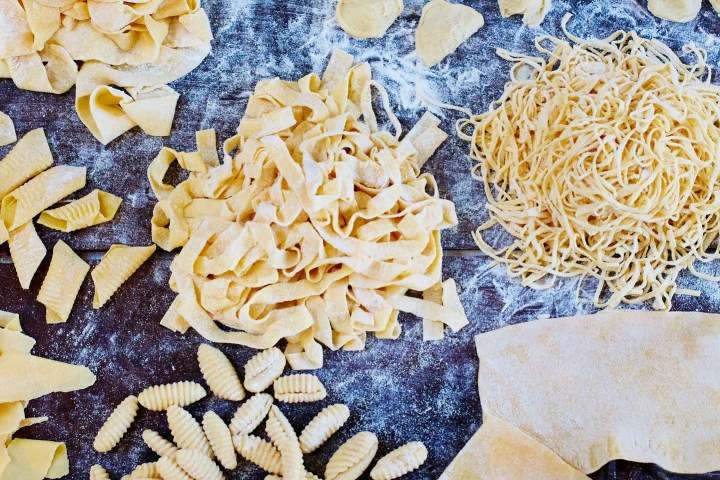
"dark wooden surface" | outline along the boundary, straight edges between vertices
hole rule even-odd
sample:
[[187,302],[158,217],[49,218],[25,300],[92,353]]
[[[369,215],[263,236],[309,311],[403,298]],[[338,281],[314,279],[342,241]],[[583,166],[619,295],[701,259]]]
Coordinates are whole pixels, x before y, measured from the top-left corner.
[[[111,243],[150,244],[149,222],[154,202],[145,174],[147,166],[162,145],[192,150],[195,130],[215,127],[220,140],[232,135],[244,111],[248,94],[258,79],[276,76],[293,79],[313,71],[322,72],[331,48],[342,48],[371,63],[379,81],[387,86],[394,106],[407,129],[427,108],[415,93],[420,89],[437,99],[481,111],[501,93],[510,66],[495,57],[494,48],[501,47],[532,54],[534,36],[544,33],[561,35],[559,20],[567,10],[576,15],[569,27],[575,34],[604,36],[621,27],[658,38],[677,48],[691,39],[709,51],[711,64],[717,66],[720,19],[707,5],[698,20],[684,25],[665,23],[649,15],[642,4],[630,0],[557,2],[542,30],[527,30],[518,18],[500,19],[496,1],[462,1],[483,11],[487,25],[448,59],[433,69],[424,68],[413,53],[413,32],[424,1],[406,1],[406,11],[383,39],[362,41],[349,38],[334,23],[334,2],[214,0],[205,3],[215,32],[214,51],[197,70],[172,85],[182,94],[171,137],[154,139],[134,130],[105,147],[96,142],[78,119],[73,108],[73,92],[57,96],[18,91],[9,80],[0,80],[0,109],[14,118],[19,135],[39,126],[46,128],[57,163],[88,166],[88,186],[72,197],[76,198],[97,187],[126,198],[115,222],[69,234],[37,228],[49,251],[62,238],[94,266]],[[404,332],[398,341],[369,341],[365,351],[326,353],[326,367],[317,373],[328,387],[329,397],[322,403],[283,408],[298,429],[326,404],[342,401],[350,406],[351,420],[341,433],[308,459],[309,470],[322,475],[322,466],[343,440],[360,430],[372,430],[380,436],[380,455],[410,440],[421,440],[429,446],[430,458],[421,470],[406,478],[434,480],[481,424],[476,379],[477,362],[472,339],[476,334],[543,315],[562,316],[592,311],[588,287],[575,299],[575,282],[567,281],[544,293],[523,289],[476,251],[470,232],[486,218],[482,189],[470,178],[466,144],[452,136],[425,168],[435,174],[443,196],[455,200],[461,224],[444,235],[445,275],[456,277],[471,326],[439,343],[421,343],[421,322],[408,315],[402,317]],[[59,360],[88,365],[99,376],[96,386],[82,392],[52,395],[30,403],[29,414],[50,416],[50,422],[26,430],[20,434],[68,442],[74,479],[86,478],[89,465],[102,463],[118,478],[135,464],[155,459],[139,438],[144,427],[168,433],[162,414],[142,412],[119,448],[102,456],[92,450],[92,440],[101,423],[121,399],[154,383],[201,378],[194,355],[201,338],[193,332],[181,337],[157,325],[173,296],[167,285],[170,255],[158,253],[99,311],[92,310],[92,285],[87,278],[68,324],[49,326],[44,323],[44,309],[35,299],[49,262],[48,256],[28,291],[21,291],[4,245],[0,249],[0,308],[20,313],[27,332],[39,341],[34,353]],[[654,466],[615,462],[593,476],[596,480],[720,478],[720,474],[685,476],[667,474]],[[720,312],[720,288],[684,277],[680,280],[704,291],[700,299],[677,298],[675,309]],[[229,421],[235,404],[208,398],[189,409],[198,416],[211,407]],[[243,462],[227,478],[262,479],[261,471]],[[221,347],[239,367],[254,353],[243,347]],[[452,133],[455,115],[444,116],[443,128]],[[0,148],[0,158],[10,149]]]

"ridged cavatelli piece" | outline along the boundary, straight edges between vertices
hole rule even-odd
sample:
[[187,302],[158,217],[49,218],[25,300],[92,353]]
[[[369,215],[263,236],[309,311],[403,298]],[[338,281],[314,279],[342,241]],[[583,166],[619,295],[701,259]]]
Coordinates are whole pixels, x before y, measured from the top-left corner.
[[110,480],[109,474],[107,472],[101,465],[96,464],[91,467],[89,473],[89,480]]
[[237,451],[242,457],[266,471],[270,473],[278,474],[282,473],[282,460],[280,452],[273,444],[259,437],[251,435],[235,435],[233,438],[233,443]]
[[175,444],[182,449],[192,449],[197,450],[210,457],[213,455],[211,447],[200,425],[191,414],[182,408],[174,405],[168,408],[167,413],[167,419]]
[[303,480],[305,471],[303,461],[303,456],[296,433],[287,419],[284,415],[277,407],[273,405],[270,410],[266,424],[266,430],[271,440],[281,453],[282,461],[282,475],[285,480]]
[[130,395],[120,403],[104,423],[94,440],[94,448],[99,452],[108,452],[113,449],[124,435],[133,422],[138,410],[138,401],[137,397]]
[[378,445],[378,440],[375,434],[368,432],[360,432],[351,438],[340,447],[333,455],[327,463],[325,475],[326,480],[354,480],[361,476],[371,462],[377,451]]
[[137,396],[140,403],[144,408],[155,411],[167,410],[170,406],[176,406],[183,407],[193,403],[205,397],[207,393],[203,387],[199,383],[188,381],[153,386],[146,389]]
[[114,294],[138,269],[155,251],[156,245],[144,247],[133,247],[122,245],[112,245],[111,247],[91,273],[95,288],[93,303],[93,308],[97,309],[103,306]]
[[244,386],[248,391],[257,393],[266,390],[277,378],[281,376],[286,364],[286,359],[283,353],[280,349],[274,347],[257,354],[248,361],[245,366],[245,373]]
[[217,396],[224,399],[232,401],[240,401],[244,399],[245,395],[245,391],[235,369],[229,359],[218,349],[206,344],[201,344],[198,350],[198,360],[201,372],[212,392]]
[[216,463],[201,452],[196,450],[182,449],[177,452],[176,461],[181,468],[196,480],[224,480],[224,476]]
[[222,466],[231,471],[237,467],[237,457],[233,445],[231,433],[224,421],[213,411],[209,411],[204,414],[202,425],[206,436],[217,459]]
[[[305,474],[305,480],[321,480],[320,477],[319,477],[312,473],[306,471]],[[276,475],[270,474],[272,475],[268,475],[263,479],[266,480],[283,480],[283,477]]]
[[373,480],[393,480],[413,471],[419,468],[427,460],[428,452],[424,444],[420,442],[410,442],[389,453],[380,459],[372,470],[370,475]]
[[143,431],[142,436],[143,440],[150,449],[159,456],[164,456],[173,457],[178,449],[173,443],[167,440],[154,430],[147,429]]
[[146,479],[151,478],[162,479],[162,478],[158,469],[157,462],[147,462],[139,465],[135,467],[128,477],[128,478],[133,480],[140,479]]
[[335,404],[327,407],[315,416],[307,426],[303,430],[299,438],[299,442],[303,453],[307,454],[313,452],[323,444],[335,433],[343,426],[348,419],[350,414],[349,408],[345,405],[341,404]]
[[255,430],[266,417],[273,403],[273,398],[269,394],[259,393],[254,395],[238,408],[230,424],[230,430],[233,435],[244,434],[248,434]]
[[157,468],[163,480],[194,480],[191,476],[186,473],[177,463],[174,458],[166,457],[161,457],[157,462]]
[[323,400],[327,395],[326,389],[319,379],[314,374],[295,374],[279,378],[274,383],[274,395],[277,400],[288,403],[312,402]]

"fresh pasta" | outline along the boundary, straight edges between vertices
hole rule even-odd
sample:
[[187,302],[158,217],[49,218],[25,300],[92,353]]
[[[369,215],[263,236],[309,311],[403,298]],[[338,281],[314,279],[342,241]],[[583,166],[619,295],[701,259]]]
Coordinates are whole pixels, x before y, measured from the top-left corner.
[[161,457],[157,462],[157,469],[163,480],[193,480],[191,476],[186,473],[177,463],[174,458],[166,457]]
[[177,452],[176,459],[179,466],[195,480],[224,480],[224,476],[216,463],[208,457],[204,455],[199,451],[187,449],[182,449]]
[[281,376],[286,364],[286,360],[281,350],[275,347],[273,347],[257,354],[250,359],[244,367],[245,373],[244,385],[247,390],[251,392],[261,392],[267,389],[275,380]]
[[157,462],[149,462],[137,465],[129,475],[129,479],[143,479],[154,478],[161,479],[161,477],[158,469]]
[[304,467],[303,456],[297,436],[291,425],[285,416],[276,406],[272,406],[270,410],[266,424],[266,431],[273,444],[277,447],[281,455],[282,471],[283,480],[303,480],[305,471]]
[[96,464],[91,467],[89,473],[89,480],[111,480],[106,470],[100,465]]
[[278,474],[282,474],[282,459],[280,451],[271,443],[257,436],[242,434],[233,436],[233,443],[236,450],[240,455],[248,461],[258,466],[269,473]]
[[365,471],[373,459],[378,449],[378,440],[375,434],[368,432],[360,432],[351,438],[338,448],[327,463],[325,474],[325,480],[355,480]]
[[218,349],[206,344],[199,345],[197,357],[200,369],[211,391],[217,396],[224,399],[234,401],[239,401],[243,400],[245,396],[245,392],[235,369],[229,359]]
[[286,376],[276,379],[273,386],[275,398],[280,401],[288,403],[313,402],[323,400],[327,395],[326,389],[319,379],[315,375],[309,374],[295,374]]
[[[619,31],[604,39],[581,39],[565,31],[573,43],[544,35],[536,40],[536,48],[550,60],[497,50],[500,57],[516,63],[503,94],[485,113],[459,123],[463,138],[471,142],[471,155],[477,162],[472,175],[484,185],[491,219],[476,229],[475,239],[480,249],[530,288],[549,288],[554,277],[591,277],[598,281],[594,302],[597,307],[613,308],[622,303],[636,304],[650,301],[656,310],[669,310],[678,290],[676,279],[685,268],[703,280],[718,280],[696,270],[694,264],[720,258],[718,239],[720,231],[720,184],[715,173],[720,142],[720,88],[712,83],[705,52],[692,46],[687,49],[698,57],[695,65],[684,64],[668,46],[659,41],[642,38],[634,32]],[[498,249],[485,242],[484,233],[498,224],[514,237],[509,245]]]
[[[453,203],[439,198],[434,177],[419,170],[445,138],[437,118],[427,114],[403,140],[400,124],[390,110],[388,94],[373,80],[369,64],[352,65],[352,58],[343,52],[335,52],[322,79],[313,73],[293,83],[275,79],[258,82],[236,135],[225,142],[223,164],[213,165],[215,156],[199,152],[183,153],[164,148],[148,168],[148,177],[158,200],[152,219],[153,240],[166,251],[182,247],[171,267],[170,287],[178,294],[162,323],[179,332],[192,327],[210,341],[267,349],[283,338],[289,340],[284,354],[293,369],[312,369],[322,367],[322,348],[355,350],[363,348],[368,332],[389,340],[400,335],[399,312],[428,313],[452,326],[467,323],[461,312],[405,295],[411,290],[423,291],[441,281],[440,231],[458,224]],[[394,131],[381,130],[372,107],[372,88],[378,89]],[[168,166],[176,160],[190,171],[189,179],[172,188],[163,181]]]
[[144,442],[151,450],[159,456],[173,457],[178,450],[178,448],[171,442],[164,438],[157,432],[150,429],[143,430],[142,437]]
[[325,408],[313,418],[307,426],[302,431],[299,437],[299,442],[303,453],[308,454],[313,452],[323,444],[346,423],[349,418],[350,414],[349,408],[345,405],[341,404],[334,404]]
[[111,221],[114,217],[123,199],[111,194],[95,189],[89,194],[64,206],[50,210],[43,211],[38,219],[38,223],[47,227],[64,232],[69,232]]
[[45,257],[47,250],[38,235],[32,221],[30,221],[9,234],[9,247],[11,256],[20,284],[23,289],[29,289],[30,285],[35,273]]
[[24,136],[20,140],[0,163],[0,200],[6,195],[20,186],[28,180],[50,167],[53,163],[53,157],[43,129],[39,128],[29,132]]
[[232,470],[237,467],[237,458],[233,444],[231,434],[229,428],[219,416],[214,411],[209,411],[204,414],[202,424],[205,435],[209,442],[215,457],[222,466],[227,469]]
[[17,139],[15,130],[14,123],[10,117],[6,114],[0,111],[0,146],[5,146],[14,143]]
[[112,245],[108,251],[103,257],[100,262],[93,270],[91,274],[95,287],[95,292],[93,300],[93,308],[97,309],[102,307],[128,278],[155,252],[155,245],[144,247],[131,247],[123,245]]
[[389,453],[380,459],[370,473],[372,480],[393,480],[413,471],[420,467],[426,461],[428,454],[427,449],[422,442],[410,442]]
[[137,397],[130,395],[121,402],[107,419],[96,436],[94,442],[94,446],[95,450],[101,453],[108,452],[113,449],[124,435],[133,422],[138,411],[138,402]]
[[58,241],[54,247],[52,257],[49,268],[38,295],[37,300],[46,307],[46,320],[48,324],[62,323],[67,321],[85,277],[90,269],[89,265],[83,260],[66,244],[62,241]]
[[200,424],[195,420],[191,414],[182,408],[172,404],[167,410],[167,418],[174,442],[181,449],[192,449],[197,450],[203,454],[212,457],[213,455],[212,449],[208,441]]
[[273,397],[265,393],[259,393],[252,396],[238,408],[229,425],[230,430],[233,435],[244,435],[253,432],[267,416],[273,403]]
[[145,408],[149,410],[158,411],[166,410],[172,405],[183,407],[195,402],[205,397],[207,393],[201,385],[195,382],[186,381],[167,384],[152,386],[145,389],[138,395],[139,403]]

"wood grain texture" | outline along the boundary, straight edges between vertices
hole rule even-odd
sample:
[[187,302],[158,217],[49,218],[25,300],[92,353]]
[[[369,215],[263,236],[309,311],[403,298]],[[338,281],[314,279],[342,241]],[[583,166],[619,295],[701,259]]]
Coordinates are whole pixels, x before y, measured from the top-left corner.
[[[331,48],[342,48],[371,63],[377,79],[388,88],[393,105],[406,130],[428,109],[416,93],[419,89],[438,99],[480,112],[500,94],[510,67],[493,54],[499,46],[532,55],[535,35],[543,33],[561,35],[559,21],[565,11],[576,13],[570,29],[578,35],[606,35],[621,27],[663,40],[677,49],[691,39],[709,51],[710,63],[717,66],[720,29],[719,17],[706,5],[697,21],[680,25],[661,21],[646,13],[643,2],[628,0],[557,2],[541,31],[526,29],[518,18],[501,20],[495,0],[462,1],[483,11],[487,26],[433,70],[423,67],[413,52],[413,32],[424,1],[407,0],[405,12],[383,39],[361,41],[349,38],[334,23],[334,3],[284,0],[208,0],[205,4],[216,36],[212,53],[198,69],[172,85],[181,95],[171,137],[152,138],[135,129],[104,147],[92,138],[73,111],[74,91],[58,96],[19,91],[9,80],[0,80],[0,109],[12,116],[20,136],[35,127],[45,127],[57,164],[88,166],[88,186],[71,197],[77,199],[97,187],[125,198],[114,222],[68,234],[37,228],[48,250],[61,238],[94,266],[111,244],[147,245],[151,242],[149,222],[154,204],[145,169],[162,145],[193,150],[195,130],[216,127],[220,141],[232,135],[244,111],[249,93],[258,79],[276,76],[293,80],[313,71],[322,72]],[[477,254],[470,232],[487,217],[483,189],[469,177],[468,145],[453,135],[425,168],[436,176],[441,196],[456,201],[460,225],[442,236],[448,250],[444,273],[455,278],[472,325],[438,343],[421,343],[421,323],[410,316],[402,316],[404,333],[398,341],[369,341],[366,351],[326,353],[326,367],[317,373],[328,389],[328,399],[318,404],[281,406],[298,431],[327,404],[341,402],[350,406],[351,418],[344,428],[308,459],[308,469],[321,474],[325,463],[342,442],[359,431],[372,430],[381,438],[378,458],[408,441],[421,440],[429,447],[429,461],[407,479],[435,479],[480,425],[481,416],[476,383],[477,360],[472,339],[475,334],[545,315],[560,316],[587,312],[587,303],[568,302],[575,285],[567,281],[546,292],[530,291],[507,279],[505,272]],[[193,332],[181,337],[157,325],[173,296],[167,285],[170,255],[158,253],[129,280],[102,310],[92,311],[92,284],[87,278],[68,324],[49,326],[44,323],[44,312],[35,299],[49,262],[47,257],[28,292],[20,289],[5,245],[0,248],[0,308],[20,313],[26,330],[39,341],[34,353],[59,360],[88,365],[98,376],[98,384],[86,391],[50,396],[30,403],[29,415],[49,415],[50,422],[21,431],[22,436],[68,441],[72,468],[71,479],[83,479],[92,463],[103,463],[115,477],[129,472],[133,465],[156,459],[143,445],[140,434],[147,427],[168,435],[163,415],[143,410],[119,447],[107,456],[92,451],[92,439],[105,418],[124,397],[155,383],[185,380],[203,381],[194,355],[201,338]],[[720,478],[720,474],[697,476],[670,475],[653,466],[614,462],[592,477],[596,479],[626,480]],[[709,289],[701,299],[677,298],[676,310],[718,311],[719,288]],[[229,422],[236,405],[213,397],[189,407],[197,419],[209,408]],[[238,368],[256,352],[240,347],[220,346]],[[243,461],[228,478],[263,479],[263,473]],[[444,116],[443,129],[452,133],[456,114],[434,110]],[[11,148],[0,148],[0,158]]]

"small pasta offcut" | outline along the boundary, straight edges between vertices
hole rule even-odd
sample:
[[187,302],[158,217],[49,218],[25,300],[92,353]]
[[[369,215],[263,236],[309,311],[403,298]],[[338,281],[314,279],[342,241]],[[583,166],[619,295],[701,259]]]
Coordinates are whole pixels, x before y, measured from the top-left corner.
[[151,450],[159,456],[173,457],[178,449],[173,443],[164,438],[157,432],[150,429],[143,430],[142,437],[144,442]]
[[248,434],[255,430],[266,417],[273,403],[273,398],[269,394],[259,393],[254,395],[238,408],[229,426],[230,430],[233,435],[242,434]]
[[373,480],[393,480],[413,471],[419,468],[427,460],[428,452],[424,444],[420,442],[410,442],[389,453],[380,459],[372,470],[370,475]]
[[241,382],[235,369],[229,359],[218,349],[206,344],[201,344],[198,350],[198,362],[203,376],[212,392],[217,396],[224,399],[232,401],[241,401],[246,396]]
[[138,402],[137,397],[131,395],[125,398],[115,409],[105,422],[96,436],[94,442],[94,448],[99,452],[108,452],[113,449],[124,435],[133,422],[138,411]]
[[283,353],[280,349],[273,347],[257,354],[250,359],[246,364],[244,369],[245,373],[244,385],[247,390],[251,392],[261,392],[267,389],[277,378],[281,376],[286,364],[286,360]]
[[208,457],[200,452],[195,450],[186,449],[182,449],[177,452],[176,461],[181,468],[196,480],[224,480],[224,476],[216,463]]
[[91,274],[95,287],[95,292],[93,300],[93,308],[97,309],[103,306],[112,296],[152,254],[157,249],[155,245],[144,247],[131,247],[123,245],[112,245],[100,262],[93,270]]
[[274,383],[274,395],[277,400],[288,403],[313,402],[323,400],[327,395],[326,389],[319,379],[314,374],[295,374],[279,378]]
[[273,444],[257,436],[241,434],[233,436],[233,443],[237,452],[248,461],[258,466],[269,473],[278,474],[282,474],[282,460],[280,452]]
[[167,419],[175,444],[182,449],[193,449],[198,451],[209,457],[213,456],[212,449],[207,439],[201,426],[190,413],[178,406],[172,405],[167,410]]
[[340,447],[333,455],[328,462],[326,467],[325,480],[354,480],[361,476],[370,464],[376,453],[378,448],[378,440],[375,434],[368,432],[360,432],[351,438]]
[[186,381],[167,384],[152,386],[145,389],[138,395],[139,403],[145,408],[149,410],[158,411],[166,410],[172,405],[183,407],[193,403],[205,397],[207,393],[201,385],[195,382]]
[[237,459],[230,431],[222,419],[214,411],[209,411],[204,414],[202,425],[204,432],[219,463],[225,468],[229,470],[234,470],[237,466]]
[[313,452],[323,444],[346,423],[349,418],[350,414],[349,408],[345,405],[341,404],[335,404],[327,407],[317,414],[303,430],[299,438],[299,442],[303,453],[308,454]]

